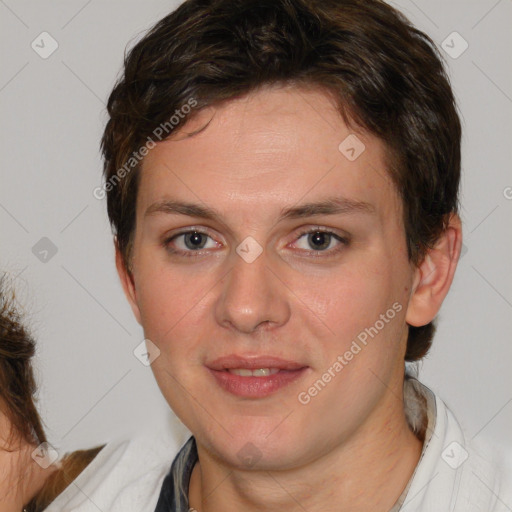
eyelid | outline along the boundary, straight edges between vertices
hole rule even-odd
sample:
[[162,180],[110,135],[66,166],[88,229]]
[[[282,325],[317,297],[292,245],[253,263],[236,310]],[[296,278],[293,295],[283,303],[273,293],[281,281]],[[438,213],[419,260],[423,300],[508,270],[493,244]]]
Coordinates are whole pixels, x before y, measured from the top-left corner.
[[187,226],[187,227],[172,233],[173,234],[167,234],[163,236],[162,245],[164,248],[173,254],[187,256],[191,256],[195,255],[199,256],[203,254],[205,251],[209,251],[211,249],[202,249],[195,251],[190,251],[192,250],[185,251],[181,249],[173,249],[169,248],[170,242],[182,235],[184,235],[196,232],[200,234],[207,235],[211,239],[218,243],[211,234],[211,230],[203,226]]
[[[336,254],[351,242],[351,237],[347,234],[342,234],[335,229],[316,225],[312,225],[308,227],[298,228],[298,234],[296,231],[293,236],[293,241],[299,240],[305,235],[319,232],[328,234],[335,238],[343,248],[324,250],[325,251],[306,250],[302,249],[298,251],[304,254],[302,255],[327,258]],[[182,235],[189,234],[195,232],[206,235],[217,243],[218,243],[211,234],[211,230],[204,226],[188,226],[169,235],[164,235],[162,244],[168,251],[175,255],[187,257],[200,257],[206,252],[212,251],[209,249],[200,249],[196,251],[176,249],[169,249],[170,242]]]
[[302,229],[298,234],[294,235],[294,241],[300,240],[303,236],[316,233],[324,233],[329,235],[336,240],[337,240],[342,247],[321,251],[309,250],[300,250],[300,252],[308,256],[310,255],[314,255],[314,257],[319,257],[328,258],[329,256],[333,256],[343,249],[343,246],[348,246],[352,238],[347,234],[342,234],[335,229],[316,225]]

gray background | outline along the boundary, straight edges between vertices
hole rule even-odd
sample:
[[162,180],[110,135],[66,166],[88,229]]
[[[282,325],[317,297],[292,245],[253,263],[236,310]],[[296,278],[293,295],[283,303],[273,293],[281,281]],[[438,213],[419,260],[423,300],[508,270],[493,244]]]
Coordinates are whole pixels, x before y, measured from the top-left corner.
[[[177,1],[107,1],[103,0],[29,1],[0,0],[0,101],[1,109],[0,268],[11,275],[38,343],[37,374],[40,385],[40,408],[51,442],[60,450],[89,446],[122,435],[128,435],[146,425],[169,421],[185,436],[160,394],[150,370],[132,355],[143,336],[124,297],[115,272],[111,234],[107,220],[105,201],[95,199],[91,191],[101,183],[99,141],[106,118],[104,105],[122,63],[125,46],[139,39],[147,29],[177,5]],[[464,227],[464,252],[450,293],[441,310],[438,331],[432,351],[420,368],[420,378],[441,395],[462,423],[469,438],[492,438],[494,442],[511,449],[512,415],[512,176],[510,170],[512,138],[511,0],[448,1],[402,0],[393,3],[441,47],[444,40],[457,54],[463,48],[458,36],[445,39],[456,30],[470,46],[458,58],[446,57],[464,125],[463,153],[462,216]],[[45,30],[58,42],[58,49],[45,60],[30,45]],[[43,237],[50,239],[57,252],[53,254]]]

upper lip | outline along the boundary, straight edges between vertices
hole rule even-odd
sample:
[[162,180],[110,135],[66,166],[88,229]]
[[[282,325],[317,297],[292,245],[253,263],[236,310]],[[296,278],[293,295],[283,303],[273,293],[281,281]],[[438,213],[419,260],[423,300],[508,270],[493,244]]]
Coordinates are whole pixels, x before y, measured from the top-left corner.
[[208,368],[215,370],[237,369],[241,368],[248,369],[275,368],[286,370],[296,370],[308,366],[297,362],[266,355],[256,356],[242,356],[233,354],[218,358],[213,361],[206,364]]

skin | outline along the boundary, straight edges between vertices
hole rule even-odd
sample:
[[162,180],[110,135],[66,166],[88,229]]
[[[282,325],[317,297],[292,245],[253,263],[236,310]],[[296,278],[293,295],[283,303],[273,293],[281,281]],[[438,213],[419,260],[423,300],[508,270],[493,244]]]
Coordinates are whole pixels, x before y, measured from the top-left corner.
[[29,502],[43,486],[46,480],[57,468],[53,465],[45,469],[40,466],[32,459],[31,454],[36,447],[17,436],[12,437],[12,424],[8,417],[0,409],[0,512],[17,511],[22,510],[23,506]]
[[[131,273],[117,250],[117,266],[124,290],[144,333],[162,352],[151,366],[167,402],[196,438],[199,457],[190,481],[190,506],[200,511],[234,510],[388,511],[404,489],[419,460],[422,444],[408,428],[403,409],[404,357],[408,325],[423,325],[434,319],[452,282],[462,242],[460,219],[454,214],[444,235],[417,269],[408,262],[401,201],[386,172],[383,143],[375,136],[348,128],[326,94],[319,90],[272,87],[199,113],[168,140],[160,143],[145,157],[137,202]],[[299,362],[309,367],[304,377],[264,399],[237,398],[218,387],[204,363],[234,353],[245,355],[271,355]],[[296,398],[322,376],[360,333],[376,322],[397,301],[403,309],[305,406]],[[357,212],[278,220],[281,208],[317,201],[333,195],[370,203],[374,213]],[[218,221],[160,212],[145,215],[151,204],[171,198],[215,207],[223,217]],[[169,248],[191,252],[183,236],[165,243],[174,233],[192,227],[208,234],[201,256],[187,258],[169,252]],[[351,238],[347,245],[328,237],[321,253],[300,229],[323,229]],[[338,149],[339,144],[352,132],[365,144],[365,151],[354,161],[349,161]],[[238,245],[250,235],[264,250],[254,262],[248,263],[235,252]],[[251,442],[258,455],[250,466],[237,454]]]

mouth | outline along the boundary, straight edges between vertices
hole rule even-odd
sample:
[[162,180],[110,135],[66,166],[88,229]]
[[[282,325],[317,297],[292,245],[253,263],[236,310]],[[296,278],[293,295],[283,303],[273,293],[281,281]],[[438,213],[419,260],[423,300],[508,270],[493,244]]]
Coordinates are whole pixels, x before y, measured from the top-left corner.
[[248,398],[262,398],[271,395],[305,375],[309,368],[308,366],[297,362],[269,356],[244,357],[236,355],[231,355],[217,359],[205,365],[217,384],[224,390],[236,396]]
[[277,373],[282,370],[278,368],[260,368],[253,370],[246,368],[232,368],[224,370],[235,375],[238,375],[242,377],[248,377],[252,376],[257,377],[266,377]]

